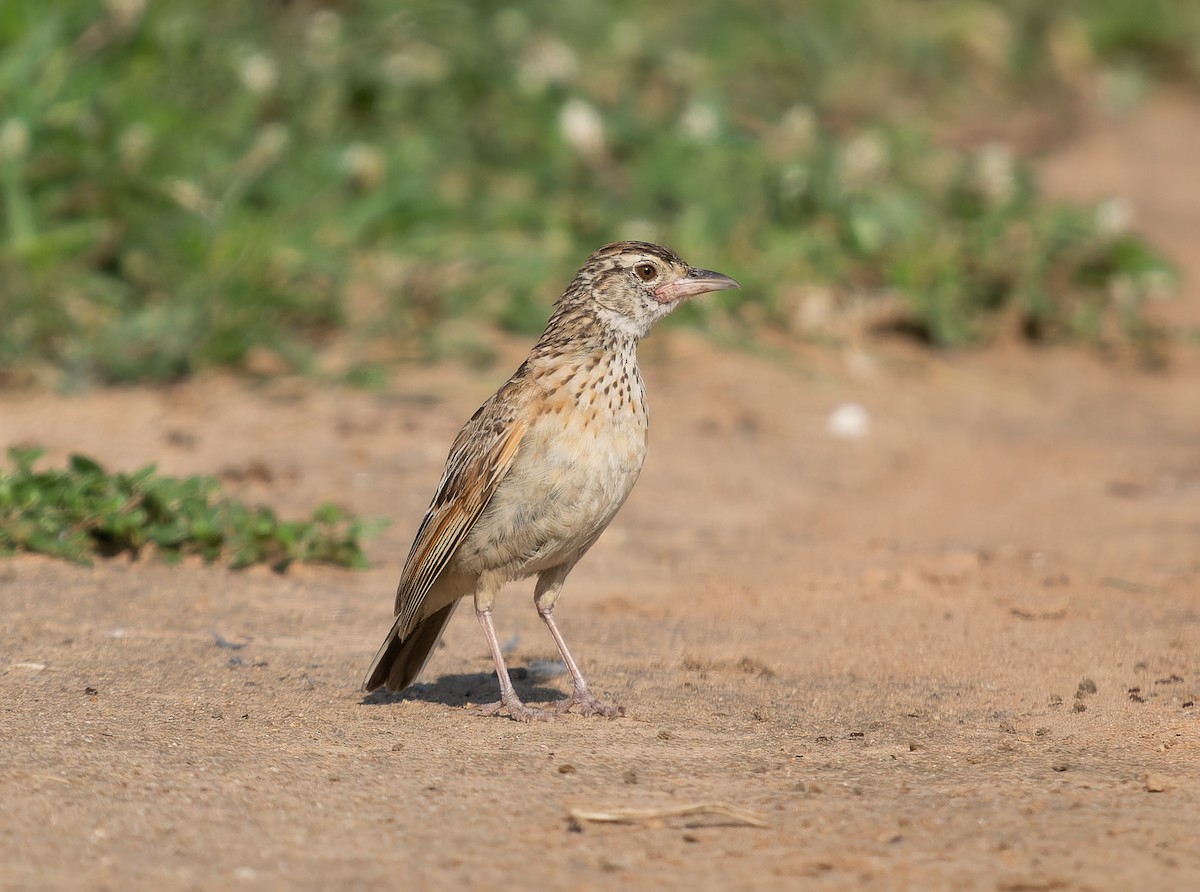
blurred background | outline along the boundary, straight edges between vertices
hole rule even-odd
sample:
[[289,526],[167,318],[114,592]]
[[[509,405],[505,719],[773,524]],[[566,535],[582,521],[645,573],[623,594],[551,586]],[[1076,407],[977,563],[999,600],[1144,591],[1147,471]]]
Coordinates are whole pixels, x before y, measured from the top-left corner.
[[1147,301],[1179,294],[1178,251],[1140,229],[1130,199],[1089,182],[1073,202],[1048,197],[1035,163],[1108,129],[1128,126],[1164,94],[1196,124],[1200,63],[1200,4],[1186,0],[936,2],[912,0],[569,2],[302,2],[9,0],[0,6],[0,385],[43,383],[68,390],[119,382],[174,380],[213,366],[264,376],[295,371],[366,386],[381,384],[395,361],[451,356],[487,363],[497,336],[540,332],[550,303],[589,252],[606,241],[634,237],[673,244],[688,260],[736,274],[744,288],[689,305],[671,324],[698,326],[723,343],[754,346],[898,335],[941,349],[1008,340],[1067,344],[1156,365],[1172,341],[1196,342],[1195,326],[1166,324],[1147,311]]
[[[1200,0],[0,0],[0,450],[0,886],[5,889],[394,888],[401,876],[414,888],[621,888],[1200,889],[1200,747]],[[673,312],[642,349],[655,431],[638,489],[569,581],[561,620],[599,694],[629,707],[629,719],[527,728],[468,716],[461,706],[493,696],[492,663],[469,611],[462,611],[418,688],[399,698],[361,697],[357,685],[390,620],[394,587],[457,430],[522,358],[568,280],[596,247],[621,237],[657,240],[743,284]],[[501,597],[496,621],[522,697],[540,701],[568,683],[523,583]],[[763,816],[763,830],[682,817],[604,827],[566,812],[715,803]]]

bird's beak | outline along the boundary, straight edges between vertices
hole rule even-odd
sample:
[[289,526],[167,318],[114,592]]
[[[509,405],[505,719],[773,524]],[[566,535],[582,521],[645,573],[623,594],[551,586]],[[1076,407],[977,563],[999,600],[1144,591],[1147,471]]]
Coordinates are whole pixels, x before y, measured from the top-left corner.
[[690,269],[686,275],[658,287],[655,291],[655,297],[661,303],[672,303],[692,296],[715,291],[740,288],[740,284],[732,278],[719,272],[702,269]]

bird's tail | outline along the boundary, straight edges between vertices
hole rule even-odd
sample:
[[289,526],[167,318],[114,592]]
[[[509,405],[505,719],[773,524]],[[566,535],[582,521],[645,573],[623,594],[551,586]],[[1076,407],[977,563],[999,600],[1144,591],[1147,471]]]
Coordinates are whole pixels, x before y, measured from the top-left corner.
[[459,601],[455,600],[428,617],[421,620],[405,635],[400,635],[400,618],[397,619],[370,666],[363,684],[363,690],[370,692],[383,685],[393,691],[403,690],[414,682],[428,661]]

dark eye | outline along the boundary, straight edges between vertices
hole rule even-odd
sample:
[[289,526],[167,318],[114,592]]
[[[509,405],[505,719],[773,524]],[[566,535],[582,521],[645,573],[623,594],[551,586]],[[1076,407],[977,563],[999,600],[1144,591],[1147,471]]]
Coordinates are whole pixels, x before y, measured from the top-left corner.
[[636,265],[634,268],[635,273],[644,281],[649,282],[657,276],[657,269],[652,263],[644,262]]

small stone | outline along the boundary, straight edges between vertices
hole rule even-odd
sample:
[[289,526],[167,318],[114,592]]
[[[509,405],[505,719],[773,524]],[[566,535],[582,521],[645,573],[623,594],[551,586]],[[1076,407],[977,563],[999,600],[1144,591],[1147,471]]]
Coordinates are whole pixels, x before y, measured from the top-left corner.
[[1168,792],[1171,786],[1168,778],[1162,774],[1152,773],[1146,773],[1142,778],[1146,792],[1159,793]]
[[827,422],[827,430],[830,435],[837,439],[856,440],[863,439],[870,431],[870,416],[866,409],[857,403],[842,403],[829,416]]

